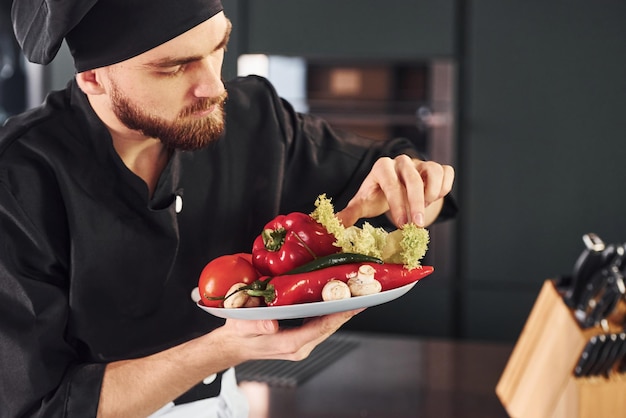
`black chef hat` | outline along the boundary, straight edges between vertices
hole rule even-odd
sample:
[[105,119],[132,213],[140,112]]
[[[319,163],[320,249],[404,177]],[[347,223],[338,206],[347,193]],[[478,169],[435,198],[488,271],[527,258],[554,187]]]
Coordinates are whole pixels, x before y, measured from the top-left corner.
[[47,65],[56,55],[65,37],[75,62],[75,67],[78,72],[113,64],[125,60],[149,50],[183,33],[213,16],[223,9],[220,0],[14,0],[12,12],[13,25],[17,39],[28,61]]

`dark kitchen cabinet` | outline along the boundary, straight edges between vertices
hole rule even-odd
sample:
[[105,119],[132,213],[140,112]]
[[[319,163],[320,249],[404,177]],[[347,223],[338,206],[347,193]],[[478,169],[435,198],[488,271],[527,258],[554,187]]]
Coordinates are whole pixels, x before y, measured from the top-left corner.
[[247,1],[248,34],[246,47],[247,53],[261,53],[275,55],[334,56],[338,57],[419,58],[429,58],[452,55],[454,49],[453,20],[454,2],[450,0],[421,0],[417,1],[395,0],[378,1],[370,0],[273,0],[255,1]]
[[236,63],[238,55],[259,53],[270,55],[301,56],[312,58],[419,60],[429,60],[435,58],[448,58],[454,56],[456,39],[455,30],[456,9],[455,0],[388,0],[384,2],[372,0],[228,0],[224,5],[226,14],[235,24],[225,62],[224,74],[227,79],[237,74]]

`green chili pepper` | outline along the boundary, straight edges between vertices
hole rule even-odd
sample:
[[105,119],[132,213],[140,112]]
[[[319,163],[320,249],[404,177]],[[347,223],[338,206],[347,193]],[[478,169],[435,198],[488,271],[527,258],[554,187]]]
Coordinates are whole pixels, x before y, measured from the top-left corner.
[[325,268],[338,265],[369,262],[371,263],[382,264],[383,262],[380,258],[356,253],[336,253],[321,257],[295,268],[284,274],[288,275],[311,272]]

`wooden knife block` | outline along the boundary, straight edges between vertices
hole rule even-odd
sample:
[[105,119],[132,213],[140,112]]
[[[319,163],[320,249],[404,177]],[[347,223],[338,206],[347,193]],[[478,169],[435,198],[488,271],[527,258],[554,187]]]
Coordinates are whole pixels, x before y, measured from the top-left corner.
[[[581,329],[575,319],[572,312],[565,304],[553,281],[547,280],[544,284],[510,357],[496,388],[496,394],[512,418],[612,418],[626,415],[626,377],[614,374],[609,379],[601,377],[576,378],[573,372],[583,349],[591,336],[608,332],[600,328]],[[610,320],[618,318],[609,318],[609,332],[618,332],[622,329]]]

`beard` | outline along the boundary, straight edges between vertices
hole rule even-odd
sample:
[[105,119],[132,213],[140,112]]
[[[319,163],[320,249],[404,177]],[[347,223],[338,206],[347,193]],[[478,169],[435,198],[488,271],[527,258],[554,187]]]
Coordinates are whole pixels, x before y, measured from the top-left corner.
[[[139,131],[146,136],[159,139],[169,150],[196,150],[204,147],[220,138],[224,130],[225,123],[224,118],[224,106],[227,96],[227,91],[217,97],[199,99],[194,103],[181,111],[175,120],[171,122],[145,112],[121,93],[117,86],[113,84],[111,92],[111,98],[113,111],[119,120],[128,128]],[[194,117],[193,113],[208,110],[211,106],[215,106],[212,112],[203,118]]]

